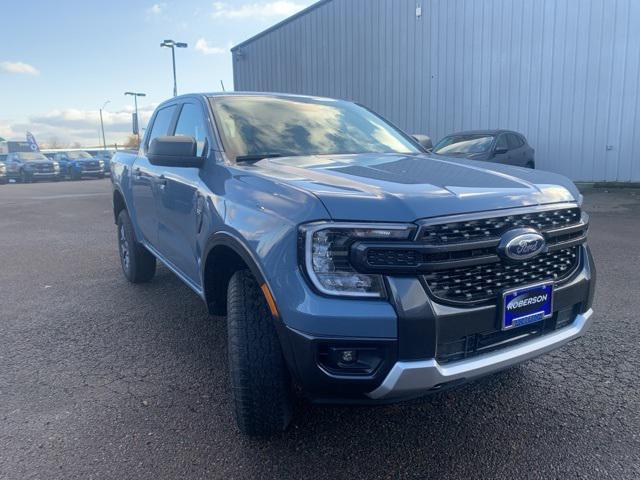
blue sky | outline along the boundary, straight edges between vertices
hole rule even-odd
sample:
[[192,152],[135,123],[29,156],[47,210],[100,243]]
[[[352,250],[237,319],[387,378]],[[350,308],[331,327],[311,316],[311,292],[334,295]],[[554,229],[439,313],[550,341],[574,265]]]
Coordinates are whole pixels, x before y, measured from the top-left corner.
[[26,130],[32,131],[40,143],[47,143],[54,139],[63,144],[96,145],[99,140],[99,109],[105,101],[110,100],[104,114],[107,143],[123,141],[129,130],[132,99],[122,94],[128,90],[146,92],[147,96],[140,103],[143,123],[156,104],[172,95],[171,50],[158,47],[164,38],[189,43],[188,49],[176,50],[179,94],[194,91],[219,91],[221,79],[229,91],[233,88],[231,47],[311,4],[313,0],[237,0],[215,1],[206,0],[144,1],[140,0],[82,1],[75,0],[18,2],[10,0],[2,5],[2,41],[0,45],[0,137],[23,139]]

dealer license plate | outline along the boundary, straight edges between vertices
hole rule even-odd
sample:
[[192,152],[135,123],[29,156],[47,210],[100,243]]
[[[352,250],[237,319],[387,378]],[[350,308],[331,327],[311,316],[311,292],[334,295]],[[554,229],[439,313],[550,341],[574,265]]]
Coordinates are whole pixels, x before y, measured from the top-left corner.
[[501,322],[502,330],[508,330],[538,322],[553,315],[553,282],[546,282],[512,289],[504,292],[502,298],[502,305]]

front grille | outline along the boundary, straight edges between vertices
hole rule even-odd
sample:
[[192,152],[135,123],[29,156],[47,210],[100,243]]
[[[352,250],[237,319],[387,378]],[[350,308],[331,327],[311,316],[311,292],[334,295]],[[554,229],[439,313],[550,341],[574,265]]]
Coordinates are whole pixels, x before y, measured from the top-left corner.
[[[571,277],[578,267],[580,260],[580,245],[585,242],[589,219],[576,205],[564,204],[559,206],[530,209],[515,209],[472,215],[456,216],[419,222],[419,227],[414,240],[409,242],[356,242],[352,248],[350,260],[359,271],[370,273],[422,275],[432,297],[444,303],[459,304],[474,304],[493,302],[502,291],[523,285],[550,280],[560,283]],[[546,243],[546,251],[528,260],[515,261],[506,259],[497,251],[502,237],[508,231],[522,228],[531,228],[543,235]]]
[[425,225],[421,231],[421,239],[431,245],[449,245],[479,240],[499,239],[502,234],[511,229],[530,227],[542,232],[577,224],[581,221],[581,208],[569,208],[519,214],[497,217],[476,219],[432,225]]
[[501,291],[522,285],[535,283],[547,280],[554,280],[558,282],[569,277],[577,268],[579,260],[579,247],[572,247],[542,254],[527,261],[515,263],[501,262],[448,270],[437,271],[426,274],[424,278],[434,296],[445,301],[458,302],[478,302],[495,298]]

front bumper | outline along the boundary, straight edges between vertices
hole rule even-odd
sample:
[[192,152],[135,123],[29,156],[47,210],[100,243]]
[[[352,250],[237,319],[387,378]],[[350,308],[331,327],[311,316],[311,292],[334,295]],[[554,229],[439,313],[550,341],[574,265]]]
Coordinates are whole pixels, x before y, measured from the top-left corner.
[[398,361],[391,369],[380,386],[366,395],[373,399],[388,399],[409,397],[424,392],[440,389],[447,386],[471,380],[518,364],[553,350],[583,335],[592,322],[593,309],[589,309],[585,312],[577,315],[575,319],[570,325],[559,330],[519,345],[508,347],[467,360],[441,365],[434,359],[409,362]]
[[[281,322],[279,331],[286,360],[296,381],[313,401],[329,403],[386,403],[416,397],[460,384],[509,367],[551,351],[583,335],[592,322],[593,312],[591,308],[596,278],[595,268],[588,247],[583,244],[579,268],[572,277],[554,289],[554,317],[539,328],[519,330],[517,335],[506,339],[500,336],[497,304],[469,308],[455,307],[441,304],[432,299],[417,277],[389,277],[387,281],[390,297],[389,302],[369,302],[367,308],[372,327],[368,332],[359,327],[353,335],[303,332]],[[377,358],[369,371],[352,372],[338,368],[330,361],[332,352],[349,349],[374,352]],[[362,325],[358,311],[343,310],[341,325]],[[482,339],[482,347],[471,352],[464,349],[460,352],[458,346],[473,338]],[[319,311],[317,321],[323,320],[322,299],[315,306]],[[386,318],[388,325],[394,325],[393,331],[380,332]],[[379,316],[375,315],[374,305],[378,305]],[[388,314],[390,303],[395,315]],[[305,302],[298,305],[309,305],[315,302]]]

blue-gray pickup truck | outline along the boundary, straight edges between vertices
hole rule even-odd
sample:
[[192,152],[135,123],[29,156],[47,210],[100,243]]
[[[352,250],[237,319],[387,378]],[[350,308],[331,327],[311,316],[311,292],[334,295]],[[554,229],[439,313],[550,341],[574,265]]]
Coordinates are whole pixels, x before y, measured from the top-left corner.
[[125,277],[133,283],[151,281],[158,259],[205,301],[211,314],[227,316],[230,376],[238,427],[248,435],[266,435],[286,428],[292,416],[294,391],[316,402],[379,403],[402,400],[449,388],[543,354],[581,336],[591,323],[595,280],[594,264],[587,243],[588,216],[582,209],[582,196],[571,181],[554,173],[427,154],[420,142],[362,106],[333,99],[274,94],[230,93],[183,95],[164,102],[154,112],[138,153],[117,153],[112,161],[113,205],[121,263]]

